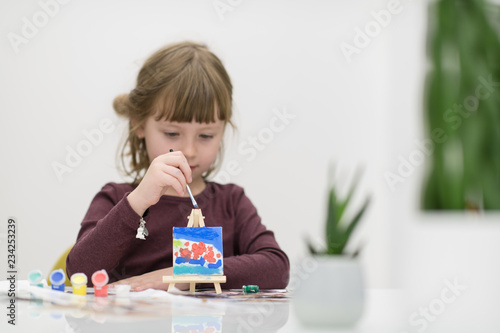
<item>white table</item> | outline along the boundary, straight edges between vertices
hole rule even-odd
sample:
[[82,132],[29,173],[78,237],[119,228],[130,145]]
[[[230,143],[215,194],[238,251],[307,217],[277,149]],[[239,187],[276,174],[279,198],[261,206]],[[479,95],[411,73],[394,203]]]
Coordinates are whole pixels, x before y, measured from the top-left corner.
[[387,332],[402,333],[404,326],[403,320],[409,313],[404,311],[405,292],[397,290],[368,290],[365,311],[363,317],[355,327],[347,328],[329,328],[303,327],[298,321],[293,308],[293,299],[278,300],[274,301],[266,300],[245,301],[228,299],[203,299],[169,294],[159,291],[150,290],[140,293],[131,293],[129,298],[118,299],[110,296],[109,299],[97,299],[90,294],[79,303],[63,299],[53,302],[46,300],[42,302],[16,300],[16,326],[8,325],[6,316],[9,299],[5,295],[0,297],[0,306],[3,310],[0,325],[0,332],[171,332],[190,327],[193,331],[213,328],[215,332],[365,332]]

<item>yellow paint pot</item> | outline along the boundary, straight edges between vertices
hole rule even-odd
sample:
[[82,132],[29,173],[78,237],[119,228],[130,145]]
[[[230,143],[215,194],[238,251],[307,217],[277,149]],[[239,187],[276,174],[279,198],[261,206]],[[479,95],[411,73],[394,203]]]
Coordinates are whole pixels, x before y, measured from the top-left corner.
[[87,280],[88,282],[87,276],[83,273],[76,273],[72,275],[70,280],[73,287],[73,294],[78,295],[83,295],[85,296],[87,292]]

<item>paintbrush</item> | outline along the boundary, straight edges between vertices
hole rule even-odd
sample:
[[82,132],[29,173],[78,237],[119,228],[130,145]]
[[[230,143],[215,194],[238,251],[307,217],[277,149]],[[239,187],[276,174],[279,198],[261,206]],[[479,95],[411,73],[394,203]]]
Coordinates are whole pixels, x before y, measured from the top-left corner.
[[187,185],[187,189],[193,205],[195,209],[196,208],[199,208],[195,199],[194,198],[194,197],[190,189],[189,185]]
[[[186,185],[187,187],[188,192],[191,200],[194,207],[195,208],[199,208],[197,203],[190,189],[189,185]],[[173,149],[170,149],[170,152],[173,152]]]

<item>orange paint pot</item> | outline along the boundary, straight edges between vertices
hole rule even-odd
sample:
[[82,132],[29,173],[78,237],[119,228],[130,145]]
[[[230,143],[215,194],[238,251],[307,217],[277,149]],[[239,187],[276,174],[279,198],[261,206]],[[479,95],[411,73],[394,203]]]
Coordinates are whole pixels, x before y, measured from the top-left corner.
[[105,269],[94,272],[91,278],[92,282],[94,286],[94,295],[97,297],[107,297],[108,295],[108,288],[107,284],[109,281],[109,277],[106,271],[104,270]]

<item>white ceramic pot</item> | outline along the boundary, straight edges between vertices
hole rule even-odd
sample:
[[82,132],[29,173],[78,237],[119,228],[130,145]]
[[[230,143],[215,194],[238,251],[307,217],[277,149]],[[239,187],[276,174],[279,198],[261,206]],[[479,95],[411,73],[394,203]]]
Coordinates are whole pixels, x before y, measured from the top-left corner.
[[358,260],[345,256],[313,256],[304,260],[302,267],[308,267],[307,271],[294,277],[294,288],[293,301],[295,313],[303,324],[310,326],[353,326],[362,315],[364,303],[364,286],[361,267]]

